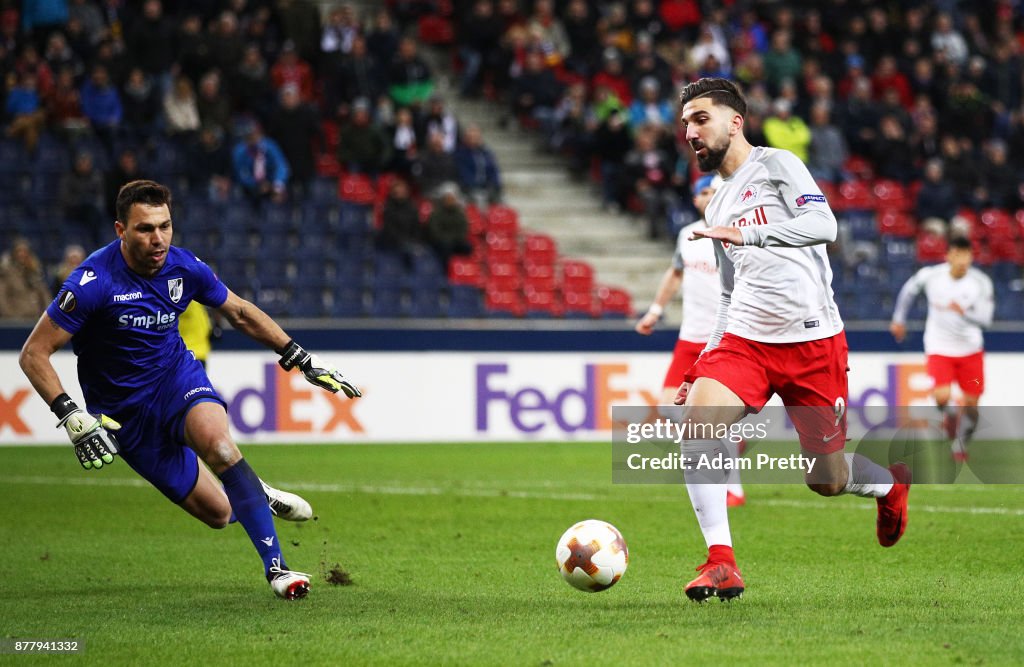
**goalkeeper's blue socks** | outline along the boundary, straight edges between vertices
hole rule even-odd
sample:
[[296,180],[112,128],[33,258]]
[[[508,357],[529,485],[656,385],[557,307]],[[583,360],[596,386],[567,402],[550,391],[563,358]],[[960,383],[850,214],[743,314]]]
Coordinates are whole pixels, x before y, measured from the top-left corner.
[[243,458],[234,465],[222,472],[219,476],[236,518],[242,525],[264,563],[265,571],[268,571],[277,558],[281,567],[285,567],[271,512],[260,479]]

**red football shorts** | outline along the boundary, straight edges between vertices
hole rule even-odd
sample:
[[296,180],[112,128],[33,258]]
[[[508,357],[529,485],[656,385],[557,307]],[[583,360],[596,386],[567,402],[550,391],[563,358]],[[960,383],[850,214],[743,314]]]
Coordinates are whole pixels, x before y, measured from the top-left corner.
[[848,348],[844,331],[829,338],[795,343],[761,343],[726,333],[717,347],[704,353],[684,377],[692,383],[698,377],[710,377],[729,388],[754,412],[758,412],[775,393],[780,396],[799,435],[801,447],[808,452],[825,454],[842,450],[845,444],[848,389]]
[[678,339],[674,347],[672,360],[664,379],[663,388],[678,388],[684,381],[686,372],[692,367],[705,347],[705,343],[699,343]]
[[973,354],[961,357],[952,357],[940,355],[926,355],[927,371],[937,387],[949,385],[955,380],[964,394],[979,397],[984,392],[984,366],[983,351],[979,351]]

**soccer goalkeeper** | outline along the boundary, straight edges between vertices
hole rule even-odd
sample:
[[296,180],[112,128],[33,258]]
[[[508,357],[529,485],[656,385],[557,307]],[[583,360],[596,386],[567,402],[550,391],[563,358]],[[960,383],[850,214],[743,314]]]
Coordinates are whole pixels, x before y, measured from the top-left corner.
[[[262,560],[266,577],[276,595],[288,599],[304,598],[310,587],[309,575],[287,569],[272,517],[303,521],[312,515],[311,507],[301,497],[266,486],[242,456],[230,434],[224,400],[214,390],[201,364],[186,348],[177,331],[177,320],[192,300],[217,309],[234,328],[281,354],[280,365],[287,370],[298,367],[308,381],[331,392],[343,391],[350,399],[361,396],[359,389],[336,370],[298,346],[265,312],[234,294],[195,255],[172,245],[171,192],[154,181],[137,180],[124,185],[117,196],[115,230],[119,238],[95,252],[70,275],[25,342],[19,360],[24,372],[66,432],[84,469],[100,469],[120,455],[134,470],[184,510],[213,528],[222,528],[236,520],[241,523]],[[65,392],[49,358],[70,341],[78,358],[78,374],[87,409],[80,407]]]

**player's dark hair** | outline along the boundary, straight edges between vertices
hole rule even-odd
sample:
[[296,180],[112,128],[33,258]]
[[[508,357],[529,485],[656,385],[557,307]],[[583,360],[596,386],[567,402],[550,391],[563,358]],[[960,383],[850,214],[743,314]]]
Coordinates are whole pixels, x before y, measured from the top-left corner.
[[117,220],[126,225],[132,205],[141,204],[151,206],[160,206],[165,204],[170,208],[172,201],[171,191],[165,186],[152,180],[134,180],[123,185],[119,190],[116,201],[116,210]]
[[972,245],[970,241],[966,236],[958,235],[950,238],[948,245],[949,249],[972,250]]
[[716,105],[726,105],[745,117],[747,110],[747,104],[741,92],[735,83],[725,78],[706,77],[686,85],[680,93],[679,98],[680,107],[697,98],[707,97]]

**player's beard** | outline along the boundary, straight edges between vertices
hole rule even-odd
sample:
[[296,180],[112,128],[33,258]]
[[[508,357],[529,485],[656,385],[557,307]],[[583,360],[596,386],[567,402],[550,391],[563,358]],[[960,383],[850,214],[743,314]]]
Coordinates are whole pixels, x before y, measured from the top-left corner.
[[717,146],[713,146],[706,144],[702,147],[706,148],[706,153],[703,157],[698,154],[696,155],[699,169],[704,172],[710,172],[718,169],[722,164],[730,146],[730,143],[727,137],[722,143]]

